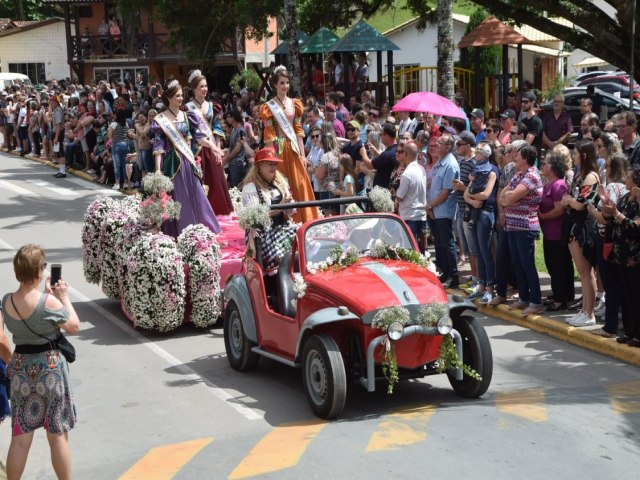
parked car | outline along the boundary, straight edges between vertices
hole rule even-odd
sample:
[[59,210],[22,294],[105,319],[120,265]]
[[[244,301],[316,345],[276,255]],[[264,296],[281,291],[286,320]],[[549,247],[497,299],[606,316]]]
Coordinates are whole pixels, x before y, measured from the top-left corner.
[[598,76],[614,74],[618,72],[610,71],[592,71],[590,72],[586,72],[578,75],[571,80],[571,85],[576,86],[586,79]]
[[[487,334],[478,320],[466,312],[476,310],[475,305],[461,296],[447,294],[435,275],[425,267],[407,259],[409,254],[419,257],[417,245],[404,221],[396,215],[380,213],[349,214],[308,221],[298,229],[289,251],[281,261],[277,275],[277,288],[272,292],[265,284],[260,263],[250,257],[244,259],[242,273],[232,277],[225,288],[224,337],[228,360],[233,370],[244,371],[256,368],[262,356],[292,367],[301,367],[306,395],[313,411],[321,418],[333,418],[343,410],[349,380],[371,392],[375,390],[376,382],[383,379],[383,352],[394,351],[400,380],[438,374],[442,341],[453,342],[463,363],[476,371],[480,378],[467,375],[467,369],[449,368],[445,373],[455,392],[461,396],[473,398],[485,394],[491,380],[493,364],[491,347]],[[407,317],[393,317],[385,332],[376,322],[394,306],[407,310]],[[426,325],[421,312],[438,310],[442,314]],[[380,256],[380,248],[405,253],[402,258],[395,255]],[[350,255],[353,262],[346,265],[336,261],[335,255]]]
[[[564,91],[565,109],[571,116],[574,132],[579,130],[582,114],[580,108],[580,103],[581,99],[587,96],[586,91],[586,87],[569,87]],[[600,95],[602,100],[602,105],[607,107],[607,118],[611,118],[615,114],[629,109],[629,98],[619,98],[596,88],[595,93]],[[553,103],[551,101],[540,104],[540,117],[548,113],[553,111]],[[634,101],[633,109],[637,117],[640,119],[640,105]]]
[[32,85],[30,80],[28,76],[20,73],[2,72],[4,73],[0,73],[0,89],[4,90],[14,85],[25,86],[31,87]]
[[[630,88],[631,84],[629,75],[625,74],[612,74],[608,75],[603,75],[591,77],[583,80],[577,86],[585,86],[598,83],[605,82],[611,82],[620,84]],[[633,87],[634,91],[640,91],[640,85],[635,80]]]
[[[620,83],[610,82],[595,82],[591,84],[595,87],[595,88],[607,93],[609,93],[617,97],[628,99],[631,91],[629,86]],[[634,91],[634,99],[640,99],[640,91]]]

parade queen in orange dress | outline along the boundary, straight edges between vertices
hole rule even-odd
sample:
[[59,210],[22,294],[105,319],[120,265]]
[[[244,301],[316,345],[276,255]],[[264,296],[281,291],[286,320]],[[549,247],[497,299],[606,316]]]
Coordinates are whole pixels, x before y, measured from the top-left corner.
[[[301,122],[304,107],[300,100],[289,98],[288,94],[290,82],[288,72],[284,66],[278,66],[274,70],[270,83],[276,92],[275,97],[260,107],[260,116],[263,122],[263,141],[266,147],[273,147],[283,162],[278,164],[278,170],[288,179],[294,201],[309,201],[315,198],[312,186],[306,170],[307,159],[306,161],[303,142],[304,132]],[[319,217],[318,209],[314,207],[309,208],[299,208],[293,218],[295,222],[305,222]]]

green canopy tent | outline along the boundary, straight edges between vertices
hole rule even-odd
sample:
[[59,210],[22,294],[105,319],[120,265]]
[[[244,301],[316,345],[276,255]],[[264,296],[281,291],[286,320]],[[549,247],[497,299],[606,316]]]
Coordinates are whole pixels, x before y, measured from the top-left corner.
[[[330,49],[330,53],[341,53],[343,64],[346,68],[352,68],[348,64],[348,53],[359,52],[377,52],[377,73],[378,81],[376,85],[376,97],[380,102],[384,97],[384,85],[381,81],[382,77],[382,52],[387,51],[387,67],[389,70],[387,86],[387,97],[392,107],[394,98],[392,68],[393,70],[393,50],[401,50],[397,45],[389,40],[364,20],[362,18]],[[345,80],[345,96],[348,100],[350,96],[350,82]],[[345,79],[349,78],[345,74]]]
[[[289,47],[288,41],[285,40],[278,45],[271,53],[271,54],[275,55],[275,59],[276,65],[286,63],[286,55],[288,55]],[[304,31],[298,30],[298,40],[299,48],[302,49],[306,43],[308,41],[309,37]]]

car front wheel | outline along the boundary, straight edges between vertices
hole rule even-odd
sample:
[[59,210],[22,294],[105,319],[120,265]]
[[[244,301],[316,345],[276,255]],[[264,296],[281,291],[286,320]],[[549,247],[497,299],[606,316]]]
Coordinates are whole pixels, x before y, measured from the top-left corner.
[[450,383],[457,394],[463,397],[474,398],[482,396],[487,390],[491,382],[492,376],[493,364],[492,351],[489,339],[483,326],[473,317],[464,315],[454,320],[453,325],[455,329],[459,332],[462,338],[463,354],[462,362],[473,369],[481,376],[481,380],[477,380],[464,374],[461,381],[456,380],[454,375],[447,373]]
[[225,310],[224,321],[224,335],[225,347],[228,360],[232,368],[238,371],[246,371],[255,369],[257,367],[260,357],[259,355],[251,351],[252,344],[245,334],[239,309],[235,302],[229,301]]
[[337,344],[331,336],[323,334],[313,336],[306,341],[303,352],[303,379],[307,396],[316,415],[325,419],[330,419],[340,414],[344,407],[346,399],[347,386],[345,369],[341,353]]

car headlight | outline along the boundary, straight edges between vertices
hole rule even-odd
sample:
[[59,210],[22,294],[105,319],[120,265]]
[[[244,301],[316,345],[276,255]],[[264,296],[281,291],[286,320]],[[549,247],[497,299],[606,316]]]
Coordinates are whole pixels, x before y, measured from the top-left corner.
[[448,316],[443,316],[438,320],[437,325],[438,332],[443,335],[449,334],[453,328],[453,324],[451,318]]
[[400,339],[402,337],[404,329],[403,325],[399,322],[395,322],[391,323],[388,328],[387,333],[390,339],[395,341]]

